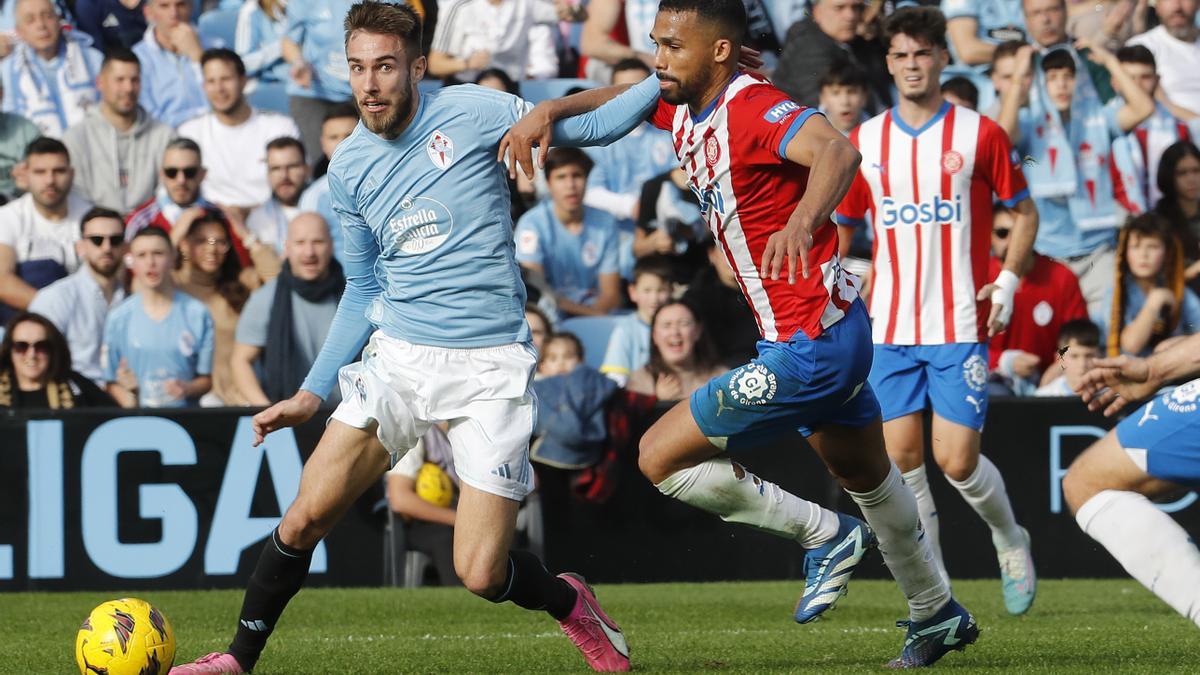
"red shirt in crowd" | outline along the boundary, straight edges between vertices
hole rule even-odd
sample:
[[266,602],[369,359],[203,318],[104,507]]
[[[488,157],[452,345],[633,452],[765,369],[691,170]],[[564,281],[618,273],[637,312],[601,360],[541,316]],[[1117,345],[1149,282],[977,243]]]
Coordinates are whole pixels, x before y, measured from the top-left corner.
[[[1039,360],[1039,370],[1044,370],[1056,361],[1058,338],[1062,325],[1072,320],[1089,317],[1077,278],[1069,268],[1045,256],[1034,254],[1032,269],[1022,280],[1015,294],[1012,319],[1008,329],[990,339],[990,369],[996,369],[1001,355],[1005,350],[1021,350],[1037,356]],[[994,278],[1002,269],[1002,262],[994,257],[990,257],[990,278]]]

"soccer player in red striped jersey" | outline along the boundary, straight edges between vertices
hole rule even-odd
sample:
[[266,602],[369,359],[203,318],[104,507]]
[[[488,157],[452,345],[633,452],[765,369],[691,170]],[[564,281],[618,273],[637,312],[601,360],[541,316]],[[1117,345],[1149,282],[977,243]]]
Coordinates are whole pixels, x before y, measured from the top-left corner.
[[[942,100],[938,79],[948,60],[944,16],[935,8],[907,8],[894,13],[885,27],[888,66],[900,95],[899,104],[859,126],[849,137],[864,155],[859,172],[834,217],[840,226],[863,226],[869,212],[875,237],[870,296],[876,354],[870,380],[881,402],[887,448],[917,496],[924,524],[942,569],[936,512],[925,474],[923,424],[925,410],[932,408],[933,456],[948,479],[991,528],[1000,563],[1006,609],[1016,615],[1029,610],[1037,587],[1027,532],[1016,523],[999,471],[980,451],[980,433],[987,413],[988,338],[1007,327],[1019,274],[1030,257],[1038,219],[1017,156],[1002,129],[986,117]],[[1002,270],[989,282],[989,260],[994,198],[1016,213]]]
[[[714,379],[664,415],[641,439],[639,468],[663,493],[724,518],[797,541],[806,548],[807,583],[794,617],[804,624],[832,606],[845,589],[850,573],[877,536],[884,559],[909,601],[910,619],[906,644],[894,666],[929,665],[949,651],[970,645],[979,633],[972,616],[951,597],[948,584],[932,563],[932,552],[921,532],[916,500],[884,450],[879,405],[867,380],[872,358],[869,318],[857,292],[857,279],[840,269],[837,253],[837,231],[829,219],[856,172],[859,155],[819,112],[796,104],[760,76],[739,70],[736,60],[747,23],[742,0],[662,0],[651,36],[656,45],[657,103],[650,122],[672,133],[675,150],[718,246],[754,312],[762,335],[756,359]],[[803,434],[862,510],[868,525],[801,499],[756,476],[722,453],[792,430]],[[513,128],[524,159],[527,144],[571,106],[550,101]]]

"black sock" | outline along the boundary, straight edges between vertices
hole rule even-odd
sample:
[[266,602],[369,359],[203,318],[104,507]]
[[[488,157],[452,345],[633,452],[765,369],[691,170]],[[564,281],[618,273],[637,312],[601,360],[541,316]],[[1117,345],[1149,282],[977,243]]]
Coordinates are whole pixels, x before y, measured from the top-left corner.
[[247,586],[236,635],[228,650],[247,673],[254,667],[288,602],[300,589],[306,579],[313,551],[302,551],[282,544],[275,529],[266,544]]
[[510,601],[523,608],[534,610],[544,610],[557,620],[561,621],[567,617],[573,609],[577,599],[577,593],[573,587],[563,580],[549,573],[538,557],[527,551],[512,550],[509,554],[509,561],[504,593],[491,600],[496,603]]

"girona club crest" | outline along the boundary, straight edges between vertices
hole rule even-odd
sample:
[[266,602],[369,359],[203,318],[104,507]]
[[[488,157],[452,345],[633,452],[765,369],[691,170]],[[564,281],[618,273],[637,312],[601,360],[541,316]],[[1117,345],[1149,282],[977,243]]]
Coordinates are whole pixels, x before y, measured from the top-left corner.
[[450,166],[453,161],[454,155],[454,145],[451,139],[439,130],[435,130],[427,143],[426,149],[429,157],[434,164],[440,169],[445,170]]
[[958,152],[954,150],[947,150],[942,157],[942,167],[945,173],[952,175],[959,173],[962,169],[964,164],[963,156]]
[[711,167],[716,165],[720,158],[721,151],[719,143],[715,137],[716,136],[709,136],[706,141],[705,148],[705,157],[707,166]]

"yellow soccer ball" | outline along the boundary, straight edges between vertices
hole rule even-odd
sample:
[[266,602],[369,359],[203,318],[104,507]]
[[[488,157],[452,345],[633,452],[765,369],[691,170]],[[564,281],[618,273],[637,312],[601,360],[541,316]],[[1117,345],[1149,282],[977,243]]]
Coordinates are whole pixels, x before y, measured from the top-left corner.
[[76,659],[81,675],[93,675],[100,672],[109,675],[166,675],[173,664],[176,646],[172,628],[164,615],[145,601],[133,597],[104,602],[94,609],[84,621],[77,635],[75,651]]
[[421,467],[416,478],[415,485],[416,494],[422,499],[432,504],[442,507],[449,507],[453,501],[455,492],[454,484],[446,472],[437,464],[426,462]]

